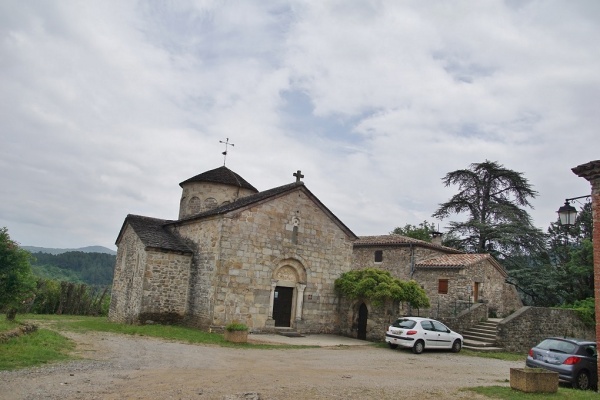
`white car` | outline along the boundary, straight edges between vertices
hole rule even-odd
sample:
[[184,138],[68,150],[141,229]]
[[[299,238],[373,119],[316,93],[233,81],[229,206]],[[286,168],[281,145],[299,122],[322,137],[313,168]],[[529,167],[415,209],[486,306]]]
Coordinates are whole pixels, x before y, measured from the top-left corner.
[[424,349],[449,349],[454,352],[458,352],[462,349],[463,336],[451,330],[440,322],[432,319],[419,317],[401,317],[388,327],[385,340],[388,344],[390,348],[394,349],[399,346],[412,349],[413,353],[418,354],[422,353]]

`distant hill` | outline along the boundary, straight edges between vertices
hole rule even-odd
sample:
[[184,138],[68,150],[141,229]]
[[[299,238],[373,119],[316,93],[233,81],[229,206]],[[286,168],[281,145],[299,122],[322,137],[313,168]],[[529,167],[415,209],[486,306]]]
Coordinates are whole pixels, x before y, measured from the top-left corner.
[[[74,251],[67,251],[56,254],[38,251],[32,253],[34,258],[31,260],[32,270],[35,275],[42,278],[99,286],[108,286],[112,284],[114,267],[116,263],[116,255],[97,252],[85,252],[80,249],[74,249]],[[50,250],[59,250],[57,249],[47,249]]]
[[54,248],[48,248],[32,246],[20,246],[20,247],[33,253],[38,253],[38,252],[56,255],[61,254],[67,252],[75,252],[77,251],[87,253],[101,253],[115,255],[117,254],[116,251],[110,249],[102,246],[90,246],[79,248],[68,249]]

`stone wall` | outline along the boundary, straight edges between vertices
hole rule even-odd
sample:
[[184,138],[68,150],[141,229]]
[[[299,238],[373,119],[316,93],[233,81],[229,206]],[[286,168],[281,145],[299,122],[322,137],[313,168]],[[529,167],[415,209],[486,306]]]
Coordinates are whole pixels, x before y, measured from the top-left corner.
[[[441,251],[417,246],[398,246],[357,246],[353,248],[352,269],[376,268],[388,271],[395,277],[402,280],[409,280],[411,277],[411,252],[414,258],[413,262],[417,263],[422,260],[445,254]],[[375,251],[382,251],[382,262],[376,262],[374,257]]]
[[377,342],[381,342],[385,340],[385,334],[390,324],[400,316],[398,312],[399,306],[397,302],[387,302],[380,306],[373,306],[370,301],[360,300],[351,300],[342,297],[340,300],[341,317],[340,322],[340,334],[348,337],[357,338],[358,330],[358,319],[359,307],[363,302],[367,306],[368,312],[366,335],[366,340]]
[[529,349],[547,337],[554,336],[564,336],[584,339],[595,340],[595,331],[593,327],[589,327],[584,324],[574,310],[547,308],[525,306],[513,314],[501,321],[498,326],[498,345],[508,351],[524,353],[528,353]]
[[184,185],[180,202],[179,219],[182,219],[209,210],[218,206],[232,202],[238,199],[256,193],[249,189],[228,185],[209,182],[189,182]]
[[143,323],[147,320],[170,323],[179,321],[184,316],[187,305],[191,256],[168,252],[153,250],[146,250],[144,245],[131,227],[127,226],[119,243],[116,260],[109,312],[109,320],[117,322],[134,323]]
[[208,330],[212,324],[215,305],[215,287],[218,283],[219,279],[217,272],[220,256],[222,225],[222,218],[217,217],[198,223],[190,223],[176,227],[176,233],[185,239],[189,247],[195,250],[192,262],[189,281],[189,287],[188,310],[186,318],[186,324],[192,326]]
[[146,250],[146,268],[144,272],[142,302],[139,319],[143,324],[147,319],[156,322],[166,322],[171,323],[180,321],[186,313],[188,296],[191,261],[191,255],[153,250]]
[[456,317],[440,318],[441,321],[451,329],[459,333],[462,333],[470,329],[480,323],[480,322],[488,320],[488,308],[486,303],[476,303],[469,308],[459,313]]
[[[414,275],[414,279],[421,284],[430,299],[431,305],[428,315],[434,318],[446,318],[455,317],[475,302],[484,302],[498,317],[507,316],[521,307],[522,303],[514,287],[505,283],[505,275],[487,260],[482,261],[462,268],[418,268]],[[448,293],[444,294],[438,292],[439,279],[448,279]],[[477,283],[478,287],[478,298],[474,299],[474,287]]]
[[137,322],[141,308],[143,292],[143,281],[144,265],[146,261],[146,256],[145,247],[132,228],[128,225],[123,234],[119,244],[116,259],[109,312],[109,320],[114,322],[133,323]]

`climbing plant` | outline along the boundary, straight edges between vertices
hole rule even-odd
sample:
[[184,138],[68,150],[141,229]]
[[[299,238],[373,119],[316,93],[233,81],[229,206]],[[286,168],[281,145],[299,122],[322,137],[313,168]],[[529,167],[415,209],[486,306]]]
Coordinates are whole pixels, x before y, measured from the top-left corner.
[[335,288],[338,293],[351,299],[362,298],[368,299],[375,305],[381,305],[387,300],[393,300],[405,302],[416,308],[428,308],[430,305],[429,300],[424,290],[414,281],[403,281],[394,277],[387,271],[371,268],[350,271],[343,274],[335,281]]

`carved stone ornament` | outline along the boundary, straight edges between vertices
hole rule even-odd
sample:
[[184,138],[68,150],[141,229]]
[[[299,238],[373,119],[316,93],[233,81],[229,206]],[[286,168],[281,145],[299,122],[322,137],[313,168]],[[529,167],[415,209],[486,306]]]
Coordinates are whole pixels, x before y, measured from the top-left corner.
[[296,281],[297,277],[296,272],[292,267],[288,266],[284,266],[277,272],[276,277],[278,280],[289,281]]

